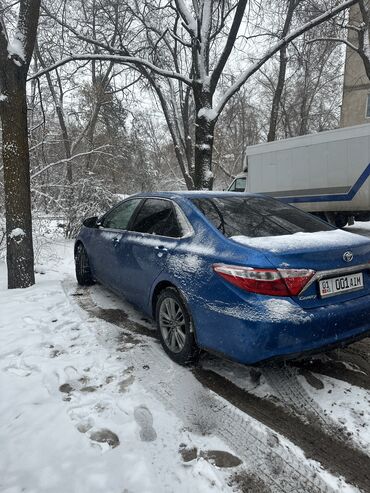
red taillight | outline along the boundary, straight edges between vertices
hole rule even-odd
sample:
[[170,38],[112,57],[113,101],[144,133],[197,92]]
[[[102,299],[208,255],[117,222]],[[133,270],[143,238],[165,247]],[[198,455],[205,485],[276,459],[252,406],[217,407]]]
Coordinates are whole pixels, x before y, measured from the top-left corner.
[[223,264],[213,264],[214,271],[229,282],[238,287],[247,291],[262,294],[276,296],[297,296],[314,274],[314,270],[304,269],[264,269]]

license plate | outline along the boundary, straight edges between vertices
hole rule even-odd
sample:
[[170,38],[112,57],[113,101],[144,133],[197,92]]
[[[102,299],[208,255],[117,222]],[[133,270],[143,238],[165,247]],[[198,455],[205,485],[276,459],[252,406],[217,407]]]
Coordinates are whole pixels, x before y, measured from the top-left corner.
[[345,275],[338,277],[323,280],[319,281],[320,294],[322,298],[328,297],[347,292],[355,291],[364,288],[363,279],[363,273],[357,273],[355,274]]

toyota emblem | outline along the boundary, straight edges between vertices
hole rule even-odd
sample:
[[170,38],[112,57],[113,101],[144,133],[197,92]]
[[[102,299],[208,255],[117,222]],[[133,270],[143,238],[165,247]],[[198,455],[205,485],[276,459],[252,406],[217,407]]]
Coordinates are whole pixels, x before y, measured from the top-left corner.
[[353,259],[353,253],[350,251],[346,251],[343,255],[343,260],[346,262],[351,262]]

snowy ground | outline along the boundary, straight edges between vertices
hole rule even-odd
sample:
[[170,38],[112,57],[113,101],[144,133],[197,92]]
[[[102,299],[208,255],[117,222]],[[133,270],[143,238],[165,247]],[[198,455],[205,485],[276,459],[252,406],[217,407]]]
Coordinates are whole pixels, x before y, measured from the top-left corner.
[[[129,305],[99,285],[85,290],[76,285],[73,272],[73,244],[54,232],[56,228],[43,224],[37,242],[37,284],[26,290],[6,290],[5,264],[0,263],[0,491],[5,493],[32,492],[107,492],[111,493],[240,491],[257,492],[331,492],[370,491],[370,345],[365,341],[344,351],[320,355],[311,360],[285,366],[245,367],[208,356],[204,357],[199,368],[186,369],[173,364],[159,347],[153,325]],[[370,235],[370,224],[355,224],[355,229]]]

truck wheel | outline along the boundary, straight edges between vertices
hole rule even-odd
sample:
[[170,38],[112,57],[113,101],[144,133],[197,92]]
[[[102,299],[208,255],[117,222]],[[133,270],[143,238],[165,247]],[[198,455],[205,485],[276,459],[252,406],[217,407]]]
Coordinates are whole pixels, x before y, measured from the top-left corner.
[[327,222],[333,226],[335,226],[338,228],[342,228],[346,226],[348,221],[348,217],[346,214],[331,212],[325,212],[325,217]]
[[348,216],[344,214],[339,214],[337,215],[336,215],[334,220],[335,226],[337,226],[339,228],[343,228],[347,225],[348,221]]

